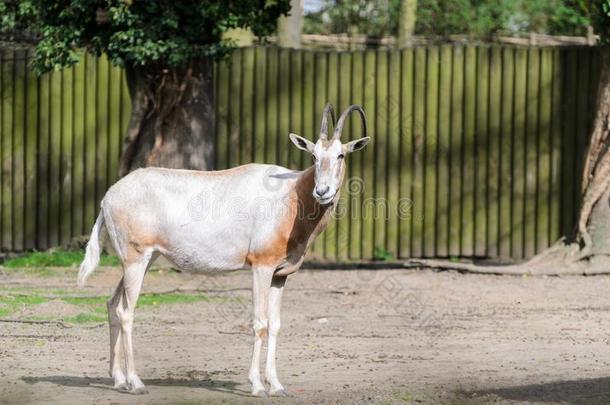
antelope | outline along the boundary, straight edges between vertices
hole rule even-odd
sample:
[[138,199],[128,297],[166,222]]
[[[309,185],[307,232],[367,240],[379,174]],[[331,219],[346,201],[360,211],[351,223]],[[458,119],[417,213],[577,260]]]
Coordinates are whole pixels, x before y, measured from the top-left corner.
[[[78,275],[80,286],[98,266],[103,236],[107,235],[113,249],[122,263],[123,275],[114,293],[107,303],[110,335],[110,372],[115,389],[134,394],[147,393],[146,388],[136,372],[133,353],[132,330],[134,312],[145,274],[154,260],[161,254],[177,267],[186,271],[228,271],[250,268],[253,276],[252,297],[254,339],[249,377],[253,395],[266,397],[268,393],[260,378],[260,357],[263,338],[267,338],[268,347],[265,374],[271,395],[288,395],[276,372],[276,346],[280,323],[281,299],[287,276],[299,270],[307,249],[328,223],[335,208],[345,173],[345,156],[364,147],[369,141],[365,114],[360,106],[352,105],[343,112],[336,124],[333,106],[327,103],[323,111],[319,139],[314,143],[296,134],[289,134],[291,141],[300,149],[311,153],[315,164],[303,171],[295,171],[275,165],[249,164],[221,171],[203,171],[157,168],[141,168],[125,176],[110,187],[101,202],[101,209],[94,225]],[[354,110],[360,114],[365,137],[342,144],[340,138],[345,120]],[[335,128],[332,138],[327,137],[329,115]]]

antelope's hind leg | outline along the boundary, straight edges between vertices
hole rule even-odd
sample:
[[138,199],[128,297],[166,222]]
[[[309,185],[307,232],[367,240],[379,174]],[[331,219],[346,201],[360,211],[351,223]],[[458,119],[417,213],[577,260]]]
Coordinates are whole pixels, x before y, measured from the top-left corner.
[[145,273],[152,258],[152,252],[130,255],[134,259],[123,262],[124,276],[112,299],[108,302],[110,326],[111,350],[111,372],[115,381],[115,388],[134,394],[145,394],[147,390],[136,372],[134,359],[132,335],[135,308],[141,289]]
[[109,371],[110,375],[114,380],[114,387],[117,389],[126,389],[126,379],[124,371],[124,361],[121,338],[121,324],[117,312],[117,307],[121,302],[123,294],[123,277],[117,287],[113,295],[107,303],[109,323],[110,347],[110,367]]

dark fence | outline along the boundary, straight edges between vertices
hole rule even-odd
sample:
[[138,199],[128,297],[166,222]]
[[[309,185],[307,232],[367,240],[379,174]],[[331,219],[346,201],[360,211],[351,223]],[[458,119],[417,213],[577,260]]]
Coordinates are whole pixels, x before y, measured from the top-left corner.
[[[580,198],[580,174],[593,114],[600,65],[596,47],[566,48],[446,45],[397,50],[342,52],[300,51],[261,47],[237,49],[229,60],[216,65],[216,166],[220,169],[254,161],[304,168],[311,159],[288,142],[289,131],[311,138],[317,136],[323,106],[328,100],[341,109],[353,103],[362,104],[367,113],[372,144],[365,150],[348,157],[348,173],[337,217],[315,243],[313,255],[330,259],[369,259],[375,257],[478,256],[519,258],[531,256],[572,230]],[[27,68],[28,51],[4,50],[1,55],[0,154],[2,167],[0,193],[0,247],[5,251],[45,248],[69,242],[73,237],[88,234],[104,192],[116,179],[122,135],[129,118],[130,105],[122,71],[110,66],[106,59],[87,56],[76,67],[38,78]],[[361,125],[354,116],[344,129],[344,141],[362,136]]]

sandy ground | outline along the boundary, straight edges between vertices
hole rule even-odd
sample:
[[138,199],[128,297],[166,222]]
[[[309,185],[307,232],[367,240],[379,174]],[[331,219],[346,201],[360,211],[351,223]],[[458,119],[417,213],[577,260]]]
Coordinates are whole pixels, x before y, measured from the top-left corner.
[[[250,397],[247,376],[252,339],[249,331],[250,273],[240,272],[214,277],[163,272],[146,275],[145,291],[168,291],[178,289],[208,294],[213,299],[195,303],[142,307],[136,314],[135,339],[137,368],[150,393],[139,397],[114,391],[108,373],[108,334],[105,324],[72,325],[0,323],[0,403],[90,403],[101,404],[274,403],[473,404],[502,403],[610,404],[610,348],[608,341],[610,326],[610,276],[553,278],[507,277],[406,270],[375,271],[301,271],[288,280],[284,301],[278,363],[280,379],[292,395],[287,398],[258,399]],[[0,276],[0,286],[51,289],[74,288],[75,270],[67,270],[63,276],[38,278],[5,271]],[[83,294],[109,294],[120,276],[117,269],[102,269],[93,276]],[[75,309],[58,305],[59,310],[71,313]],[[39,310],[54,310],[52,303]]]

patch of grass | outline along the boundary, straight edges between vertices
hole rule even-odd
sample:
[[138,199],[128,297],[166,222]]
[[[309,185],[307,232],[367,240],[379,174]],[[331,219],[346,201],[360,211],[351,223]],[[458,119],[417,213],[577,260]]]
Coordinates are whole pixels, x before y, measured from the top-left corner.
[[[59,295],[55,296],[42,296],[37,294],[58,292],[63,290],[53,291],[46,291],[38,289],[28,290],[29,294],[0,295],[0,317],[8,316],[25,309],[56,299],[82,308],[83,312],[75,316],[64,318],[63,321],[79,324],[93,322],[105,322],[107,319],[106,312],[107,314],[106,303],[109,297],[103,296],[86,297],[64,296]],[[182,304],[194,303],[201,301],[210,301],[210,297],[202,294],[188,294],[172,293],[162,294],[153,293],[141,295],[138,301],[137,307],[145,307],[161,305]],[[30,319],[35,319],[36,315],[27,318]],[[44,320],[55,320],[52,317],[48,318]],[[19,292],[24,291],[24,289],[18,289]]]
[[43,297],[31,296],[19,295],[13,296],[9,295],[7,296],[0,296],[0,317],[4,317],[23,309],[46,302],[48,299]]
[[381,261],[385,261],[393,259],[393,254],[389,251],[379,246],[374,247],[373,259],[376,260]]
[[67,317],[63,320],[66,322],[78,324],[87,323],[98,323],[105,322],[108,320],[107,316],[100,315],[91,313],[81,313],[77,315],[71,317]]
[[[84,258],[84,250],[81,249],[77,250],[54,249],[46,252],[30,252],[18,257],[6,260],[3,264],[4,267],[11,268],[33,268],[56,267],[73,267],[79,265]],[[103,253],[100,258],[100,266],[115,266],[120,264],[117,257]]]
[[164,294],[156,294],[147,294],[141,295],[138,301],[138,306],[145,306],[170,304],[191,303],[202,301],[210,301],[210,297],[203,295],[180,294],[176,293]]
[[34,276],[42,278],[62,277],[66,274],[58,268],[40,267],[34,267],[30,268],[12,268],[10,271],[13,273],[20,273],[29,276]]

